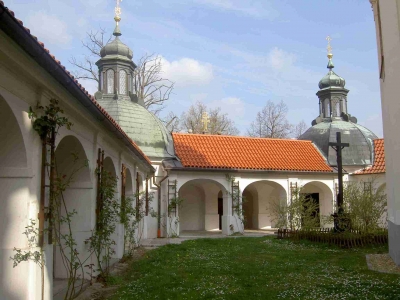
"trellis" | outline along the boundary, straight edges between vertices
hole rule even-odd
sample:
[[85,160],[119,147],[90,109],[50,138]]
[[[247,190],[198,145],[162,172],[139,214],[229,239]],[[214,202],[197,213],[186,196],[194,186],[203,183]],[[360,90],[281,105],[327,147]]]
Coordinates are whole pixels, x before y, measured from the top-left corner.
[[125,165],[123,164],[122,163],[121,174],[121,216],[125,216],[126,200],[126,171],[127,169]]
[[104,165],[104,152],[105,151],[100,148],[98,149],[97,168],[97,187],[96,208],[96,225],[97,229],[100,229],[100,221],[99,223],[100,218],[100,214],[102,210],[103,206],[103,202],[102,183],[102,177]]
[[176,200],[177,198],[177,180],[168,180],[168,204],[167,202],[168,208],[168,212],[169,216],[173,213],[176,217],[176,203],[174,204],[170,207],[171,200]]
[[[54,195],[54,184],[56,179],[55,152],[55,145],[56,133],[53,127],[50,134],[50,139],[46,136],[42,138],[42,155],[41,178],[40,198],[39,207],[38,217],[39,223],[39,245],[41,248],[44,244],[44,234],[45,222],[48,221],[48,244],[53,244],[53,228],[52,211]],[[49,184],[46,184],[46,168],[48,165],[47,160],[47,156],[48,146],[50,146],[50,177]],[[47,208],[46,206],[46,188],[50,189],[49,190],[49,202]]]

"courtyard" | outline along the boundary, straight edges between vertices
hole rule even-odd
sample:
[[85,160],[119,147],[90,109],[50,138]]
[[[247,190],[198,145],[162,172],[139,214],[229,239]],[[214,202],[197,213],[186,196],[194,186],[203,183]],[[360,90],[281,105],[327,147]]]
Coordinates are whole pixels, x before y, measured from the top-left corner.
[[269,236],[264,237],[237,237],[188,240],[179,245],[171,244],[144,253],[141,258],[130,263],[129,269],[124,274],[114,278],[113,282],[119,286],[114,295],[102,299],[159,299],[400,299],[400,275],[381,273],[368,270],[365,254],[387,253],[387,247],[380,247],[348,250],[326,245],[303,242],[295,243]]

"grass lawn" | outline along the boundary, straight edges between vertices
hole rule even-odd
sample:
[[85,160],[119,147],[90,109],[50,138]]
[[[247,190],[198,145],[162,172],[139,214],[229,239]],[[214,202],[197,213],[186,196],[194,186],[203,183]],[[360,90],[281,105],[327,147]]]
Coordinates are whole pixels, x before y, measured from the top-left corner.
[[304,242],[296,243],[285,240],[278,240],[274,237],[263,238],[235,238],[191,240],[178,245],[169,245],[147,252],[143,259],[131,263],[130,269],[123,277],[120,289],[113,299],[278,299],[400,299],[400,275],[380,273],[368,270],[365,259],[366,253],[387,253],[386,247],[351,250],[345,250],[325,245]]

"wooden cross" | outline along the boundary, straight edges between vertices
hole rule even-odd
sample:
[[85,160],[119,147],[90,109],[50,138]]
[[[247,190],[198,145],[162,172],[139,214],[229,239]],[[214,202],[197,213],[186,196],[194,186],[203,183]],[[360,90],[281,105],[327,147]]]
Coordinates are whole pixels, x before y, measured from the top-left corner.
[[206,133],[208,130],[208,125],[210,122],[210,118],[208,116],[207,112],[203,112],[202,117],[203,129],[203,133]]
[[337,131],[336,136],[336,143],[334,142],[330,142],[329,145],[330,146],[336,151],[337,155],[338,180],[339,184],[339,191],[337,195],[337,200],[338,214],[344,213],[343,212],[343,206],[342,208],[343,202],[343,180],[342,159],[342,149],[350,146],[349,143],[342,143],[341,140],[341,133]]

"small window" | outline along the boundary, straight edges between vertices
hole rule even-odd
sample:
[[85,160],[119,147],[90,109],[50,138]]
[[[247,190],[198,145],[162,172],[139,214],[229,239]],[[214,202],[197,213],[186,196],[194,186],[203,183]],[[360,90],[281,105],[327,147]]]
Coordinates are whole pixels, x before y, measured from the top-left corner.
[[325,99],[325,117],[328,117],[326,118],[330,117],[331,114],[330,109],[329,99]]
[[340,117],[341,113],[340,108],[340,103],[338,102],[336,102],[336,116],[339,117]]
[[107,72],[107,93],[110,94],[114,93],[114,71],[111,69],[110,68]]
[[122,71],[119,72],[119,94],[127,95],[127,76],[126,72],[122,70]]
[[99,90],[102,91],[103,89],[103,74],[104,73],[100,72],[99,77]]

